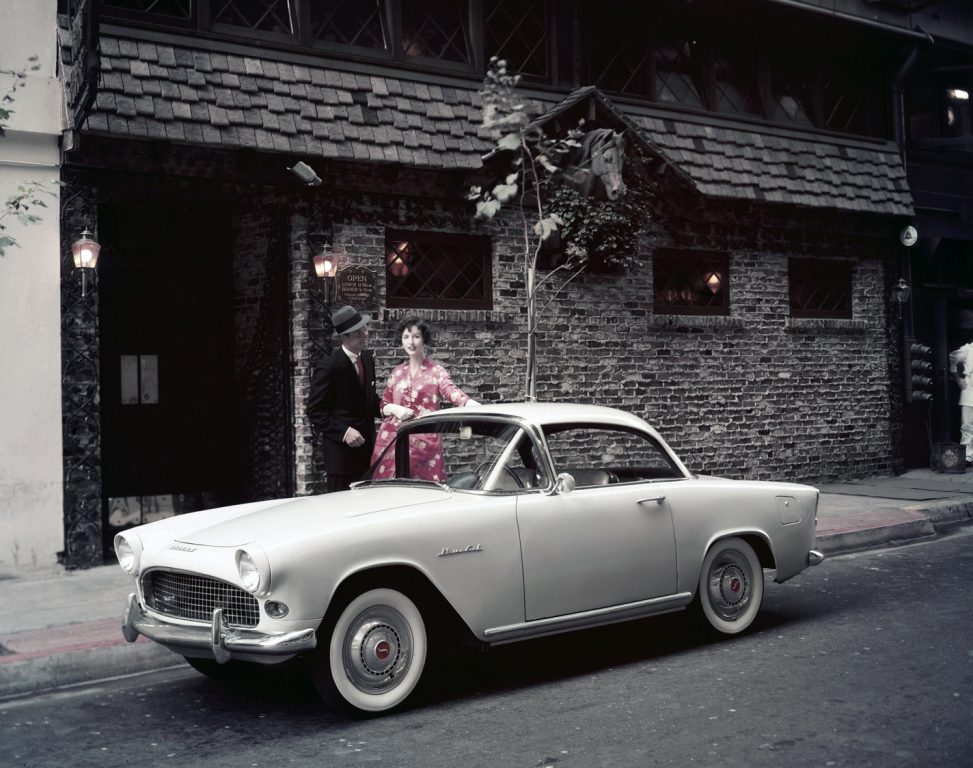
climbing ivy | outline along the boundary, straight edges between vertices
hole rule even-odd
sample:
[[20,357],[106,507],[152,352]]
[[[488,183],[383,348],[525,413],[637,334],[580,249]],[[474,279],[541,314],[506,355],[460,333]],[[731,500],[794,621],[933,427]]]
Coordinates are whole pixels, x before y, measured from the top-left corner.
[[652,203],[652,191],[647,182],[646,160],[637,143],[630,141],[627,144],[623,175],[627,191],[615,200],[586,197],[561,174],[548,174],[540,180],[541,195],[546,202],[550,213],[560,220],[559,234],[562,244],[584,254],[588,270],[595,272],[615,272],[636,267],[639,237],[650,221],[649,209]]

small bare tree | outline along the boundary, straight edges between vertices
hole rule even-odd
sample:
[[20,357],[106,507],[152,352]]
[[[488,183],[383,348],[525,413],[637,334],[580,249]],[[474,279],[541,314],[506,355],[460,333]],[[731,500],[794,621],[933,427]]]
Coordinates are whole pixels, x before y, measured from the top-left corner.
[[[503,205],[518,201],[523,231],[523,268],[526,294],[528,351],[525,381],[525,398],[531,401],[536,400],[536,335],[540,315],[566,285],[584,270],[587,254],[576,244],[567,244],[565,262],[538,279],[538,260],[545,241],[558,232],[562,220],[558,215],[546,209],[541,192],[542,176],[561,173],[571,149],[582,147],[583,133],[580,128],[571,130],[564,138],[549,138],[540,127],[532,122],[539,110],[515,91],[521,76],[507,73],[506,62],[493,57],[480,95],[483,100],[483,127],[489,131],[496,144],[484,159],[502,152],[510,152],[509,168],[503,178],[488,188],[473,186],[469,198],[476,201],[477,218],[490,219],[498,214]],[[563,281],[542,308],[538,309],[538,290],[558,279]]]
[[[537,329],[542,314],[568,284],[594,262],[609,267],[633,266],[638,219],[644,216],[622,199],[627,194],[621,171],[625,144],[624,136],[604,127],[587,130],[582,122],[562,136],[549,136],[536,120],[538,108],[518,93],[519,75],[508,73],[505,61],[493,57],[481,92],[483,125],[496,143],[484,159],[499,155],[507,162],[495,183],[486,188],[472,187],[469,197],[476,201],[477,218],[492,219],[504,205],[516,204],[521,218],[523,234],[523,269],[526,294],[528,353],[525,380],[525,399],[536,401],[537,355]],[[557,234],[564,247],[564,261],[540,277],[537,263],[546,243]],[[607,201],[594,202],[590,198],[596,178],[602,180]],[[539,290],[554,290],[542,307],[538,307]]]

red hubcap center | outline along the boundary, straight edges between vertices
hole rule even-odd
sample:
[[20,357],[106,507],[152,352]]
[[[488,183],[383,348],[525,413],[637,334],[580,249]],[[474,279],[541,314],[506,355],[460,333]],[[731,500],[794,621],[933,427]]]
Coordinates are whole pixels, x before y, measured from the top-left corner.
[[742,587],[742,581],[738,578],[732,578],[730,585],[730,589],[733,594],[739,593]]
[[375,651],[376,655],[380,660],[384,660],[388,658],[391,652],[391,648],[390,644],[386,641],[381,641],[376,647]]

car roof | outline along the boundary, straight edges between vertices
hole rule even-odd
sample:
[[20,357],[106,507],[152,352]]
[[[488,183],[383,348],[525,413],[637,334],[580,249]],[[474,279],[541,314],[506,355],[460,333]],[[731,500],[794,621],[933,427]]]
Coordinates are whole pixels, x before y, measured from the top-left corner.
[[572,423],[615,424],[648,431],[658,437],[657,432],[642,419],[624,411],[602,406],[567,403],[539,403],[515,402],[450,409],[427,415],[425,419],[452,413],[456,417],[460,417],[459,409],[464,416],[481,415],[506,416],[528,420],[541,426]]

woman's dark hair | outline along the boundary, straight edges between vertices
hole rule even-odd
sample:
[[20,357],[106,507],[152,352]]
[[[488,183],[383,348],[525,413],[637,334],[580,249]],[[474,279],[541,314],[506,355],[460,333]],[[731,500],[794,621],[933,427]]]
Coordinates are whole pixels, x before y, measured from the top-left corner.
[[396,336],[396,340],[400,339],[403,333],[407,330],[413,327],[417,327],[421,333],[424,345],[430,345],[432,342],[432,333],[430,327],[424,319],[418,316],[408,316],[402,319],[397,323],[395,332]]

